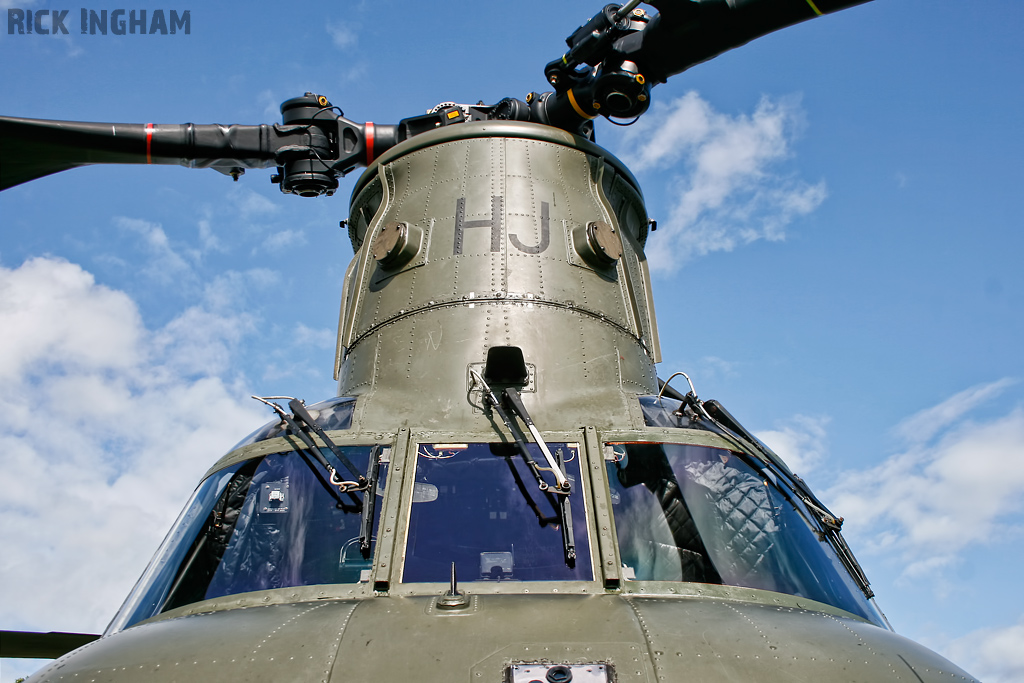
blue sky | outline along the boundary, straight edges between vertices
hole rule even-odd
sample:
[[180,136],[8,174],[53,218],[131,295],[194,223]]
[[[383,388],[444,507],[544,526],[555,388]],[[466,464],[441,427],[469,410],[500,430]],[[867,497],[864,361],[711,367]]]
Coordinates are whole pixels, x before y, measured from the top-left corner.
[[[878,0],[768,36],[686,72],[654,90],[655,107],[632,129],[600,125],[597,138],[634,168],[659,229],[650,244],[664,357],[659,375],[687,370],[703,398],[715,398],[779,450],[847,523],[847,534],[896,630],[938,650],[987,682],[1024,678],[1024,593],[1015,577],[1024,559],[1018,517],[1024,502],[1024,222],[1019,198],[1024,180],[1024,52],[1020,46],[1024,7],[1008,0],[969,6],[944,0]],[[265,172],[251,172],[236,183],[214,172],[168,167],[91,167],[50,177],[0,194],[0,406],[9,426],[0,433],[0,476],[11,498],[0,524],[0,628],[97,631],[106,625],[207,465],[267,416],[248,394],[291,394],[314,400],[333,395],[332,367],[340,281],[352,252],[339,225],[354,174],[332,200],[281,196]],[[131,7],[191,10],[191,35],[80,36],[76,8],[117,9],[117,2],[81,2],[68,14],[69,36],[0,35],[0,114],[42,118],[136,122],[259,123],[277,121],[279,102],[308,90],[325,94],[353,120],[392,123],[444,101],[487,102],[544,89],[542,65],[562,53],[564,36],[601,7],[591,2],[470,3],[451,8],[405,1],[357,2],[159,4],[146,0]],[[4,661],[0,680],[7,683],[40,663]],[[0,0],[2,8],[69,8],[61,3]]]

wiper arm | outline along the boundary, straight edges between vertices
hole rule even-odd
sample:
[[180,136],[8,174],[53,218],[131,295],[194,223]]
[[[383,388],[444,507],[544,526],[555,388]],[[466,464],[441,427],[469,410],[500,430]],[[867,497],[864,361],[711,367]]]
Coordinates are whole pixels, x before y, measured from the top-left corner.
[[476,371],[470,370],[473,377],[481,386],[485,400],[499,416],[511,435],[520,454],[529,467],[541,491],[548,491],[550,487],[540,474],[541,469],[530,453],[524,437],[518,427],[512,420],[491,388]]
[[[324,460],[320,458],[320,468],[314,463],[308,449],[297,449],[297,453],[326,491],[335,499],[338,508],[348,513],[353,512],[359,512],[361,503],[358,498],[348,490],[331,484],[337,479],[329,474],[326,478],[321,468],[329,470],[331,465],[323,466]],[[348,502],[342,498],[340,491],[344,491],[349,498]]]
[[[511,455],[504,457],[518,489],[523,496],[528,506],[534,512],[540,526],[544,527],[553,522],[560,522],[559,516],[551,517],[545,517],[526,487],[524,482],[513,462]],[[549,500],[551,500],[550,494],[548,494]],[[552,502],[553,507],[556,505]]]
[[844,520],[830,512],[809,488],[802,478],[792,473],[779,456],[738,422],[716,399],[701,402],[706,416],[717,426],[739,437],[763,456],[768,469],[776,471],[787,479],[802,501],[827,530],[836,532],[840,531]]
[[550,452],[522,402],[519,392],[513,388],[507,388],[503,391],[503,395],[528,428],[545,458],[548,464],[547,471],[552,471],[556,479],[557,487],[560,491],[568,492],[570,487],[568,479]]
[[[576,557],[570,501],[571,486],[565,473],[560,448],[558,462],[550,453],[545,443],[533,424],[515,389],[507,389],[502,393],[527,425],[549,463],[550,468],[541,468],[532,457],[521,431],[505,411],[501,403],[479,373],[471,370],[474,380],[480,384],[486,401],[490,404],[512,435],[518,450],[537,480],[539,486],[559,515],[564,557],[567,566],[571,568],[575,566]],[[550,486],[544,481],[540,473],[542,469],[553,471],[558,482],[557,489],[552,491]],[[541,524],[545,525],[545,519],[535,505],[531,505]],[[532,498],[522,489],[529,503],[532,503]],[[521,480],[516,476],[517,484]]]
[[[571,568],[575,565],[576,555],[571,511],[570,492],[571,485],[565,472],[563,452],[561,448],[557,449],[557,460],[551,453],[533,422],[522,401],[518,390],[511,388],[506,388],[503,392],[504,397],[527,426],[548,463],[549,468],[538,468],[552,471],[558,483],[557,500],[551,501],[558,511],[561,518],[561,530],[566,564]],[[545,491],[546,495],[551,499],[551,492]]]
[[[543,514],[526,487],[514,464],[511,456],[504,456],[517,487],[527,504],[534,513],[541,527],[545,527],[554,522],[559,524],[559,528],[561,532],[565,561],[570,568],[575,566],[576,555],[571,510],[570,499],[569,495],[553,495],[550,489],[542,492],[557,515],[548,518]],[[556,449],[560,466],[564,466],[561,449]]]
[[357,481],[360,487],[364,487],[367,482],[366,477],[359,473],[354,465],[333,442],[326,433],[315,421],[309,413],[302,402],[294,398],[289,401],[289,407],[293,412],[294,416],[307,425],[326,445]]
[[[356,510],[360,510],[363,502],[352,492],[361,488],[359,482],[349,481],[344,481],[338,478],[337,471],[324,456],[306,428],[296,422],[292,417],[271,399],[285,399],[296,400],[289,397],[267,397],[251,396],[255,399],[271,407],[283,420],[291,433],[300,439],[306,448],[297,451],[320,482],[337,501],[342,508],[348,507],[340,494],[346,494],[354,504]],[[319,462],[323,469],[329,473],[329,483],[307,457],[311,456]],[[359,477],[365,484],[365,478]]]
[[376,492],[381,446],[378,444],[373,446],[369,456],[369,463],[365,479],[366,487],[363,494],[361,523],[360,528],[360,550],[364,559],[369,559],[372,539],[372,528],[376,505]]

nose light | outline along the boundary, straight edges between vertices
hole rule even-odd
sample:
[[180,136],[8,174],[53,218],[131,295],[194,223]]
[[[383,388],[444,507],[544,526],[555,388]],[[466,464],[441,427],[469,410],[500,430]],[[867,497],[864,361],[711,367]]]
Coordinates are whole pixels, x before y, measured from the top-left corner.
[[573,678],[572,672],[569,667],[562,665],[556,665],[549,669],[546,675],[546,680],[550,683],[570,683]]

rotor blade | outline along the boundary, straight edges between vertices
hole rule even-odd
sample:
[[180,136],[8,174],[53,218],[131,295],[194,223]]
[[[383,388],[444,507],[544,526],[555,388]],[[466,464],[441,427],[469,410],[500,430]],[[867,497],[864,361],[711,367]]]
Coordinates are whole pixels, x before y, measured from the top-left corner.
[[870,0],[656,0],[649,3],[660,12],[645,29],[622,39],[617,48],[631,58],[647,78],[657,82],[665,82],[668,78],[724,52],[779,29],[810,19],[870,1]]
[[0,658],[35,658],[54,659],[97,639],[99,635],[90,634],[55,632],[43,633],[39,632],[11,631],[0,631]]
[[263,168],[275,165],[274,127],[267,125],[123,124],[58,121],[0,117],[0,190],[50,174],[89,164],[174,164],[196,168]]

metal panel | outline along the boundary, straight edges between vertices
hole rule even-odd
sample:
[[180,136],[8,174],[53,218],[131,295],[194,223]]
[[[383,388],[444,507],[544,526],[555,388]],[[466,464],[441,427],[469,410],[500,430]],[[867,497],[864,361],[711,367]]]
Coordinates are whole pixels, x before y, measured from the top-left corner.
[[[360,396],[354,427],[391,430],[426,425],[442,420],[449,429],[492,429],[469,399],[446,389],[464,385],[469,366],[483,362],[489,346],[520,346],[528,363],[538,368],[529,404],[542,430],[556,427],[540,420],[557,414],[560,427],[638,427],[635,395],[656,391],[656,376],[650,351],[651,323],[636,254],[623,259],[624,280],[571,264],[572,229],[592,221],[617,222],[601,186],[606,160],[570,145],[523,134],[529,127],[517,126],[520,136],[452,138],[414,149],[376,165],[381,197],[379,209],[363,233],[371,238],[387,223],[398,221],[425,228],[429,235],[421,252],[403,271],[376,278],[377,266],[367,254],[373,239],[364,239],[352,271],[340,339],[347,352],[339,368],[339,394]],[[357,198],[362,206],[375,197],[372,182]]]

